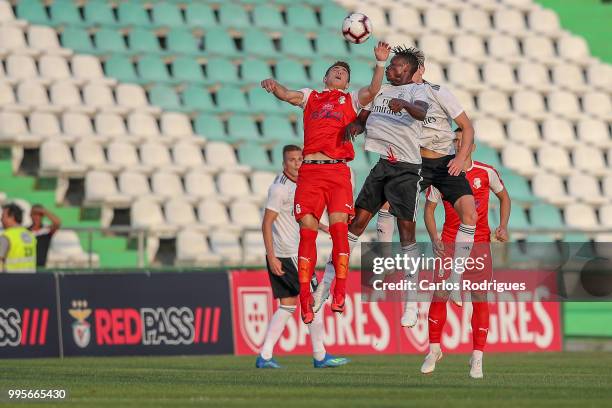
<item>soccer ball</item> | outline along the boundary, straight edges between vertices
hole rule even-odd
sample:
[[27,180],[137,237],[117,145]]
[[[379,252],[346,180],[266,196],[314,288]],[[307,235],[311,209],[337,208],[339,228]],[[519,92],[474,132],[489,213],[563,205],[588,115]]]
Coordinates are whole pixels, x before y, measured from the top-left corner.
[[352,13],[343,20],[342,33],[346,40],[352,43],[359,44],[365,42],[370,36],[372,32],[372,25],[370,19],[365,15],[361,13]]

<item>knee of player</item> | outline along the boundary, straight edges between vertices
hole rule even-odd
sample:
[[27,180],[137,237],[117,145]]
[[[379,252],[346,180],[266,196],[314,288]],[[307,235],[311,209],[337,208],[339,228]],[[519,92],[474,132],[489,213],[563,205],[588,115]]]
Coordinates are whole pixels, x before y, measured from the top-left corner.
[[471,209],[464,211],[461,218],[462,223],[466,225],[475,225],[477,221],[478,217],[477,213],[475,209]]
[[358,214],[351,222],[349,226],[349,232],[350,232],[355,235],[358,236],[362,235],[366,228],[369,222],[369,221],[368,217],[362,216]]

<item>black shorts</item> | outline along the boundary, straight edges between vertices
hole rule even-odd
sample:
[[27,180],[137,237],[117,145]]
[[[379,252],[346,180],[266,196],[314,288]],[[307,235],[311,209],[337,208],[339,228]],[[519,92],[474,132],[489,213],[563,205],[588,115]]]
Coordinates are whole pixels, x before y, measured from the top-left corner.
[[457,176],[453,176],[449,174],[447,165],[456,155],[449,155],[437,159],[426,158],[422,158],[422,170],[421,175],[423,179],[421,183],[421,189],[425,190],[432,185],[439,190],[443,199],[453,205],[461,197],[465,195],[473,195],[470,185],[465,176],[464,170]]
[[[298,276],[297,261],[297,255],[296,257],[286,258],[278,258],[282,265],[282,269],[285,273],[283,276],[278,276],[272,273],[269,263],[266,258],[266,263],[274,299],[294,297],[299,295],[300,287]],[[315,273],[313,275],[311,282],[311,291],[314,292],[319,284]]]
[[421,190],[420,183],[421,179],[421,165],[402,162],[392,163],[385,159],[381,158],[368,175],[354,205],[375,215],[385,202],[389,202],[391,214],[402,220],[416,221],[419,197]]

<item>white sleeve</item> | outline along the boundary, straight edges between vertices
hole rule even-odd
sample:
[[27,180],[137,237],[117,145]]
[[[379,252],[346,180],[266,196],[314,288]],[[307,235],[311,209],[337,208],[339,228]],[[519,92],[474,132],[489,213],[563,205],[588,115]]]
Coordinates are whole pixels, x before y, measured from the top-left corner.
[[459,116],[464,110],[459,101],[452,92],[445,87],[441,86],[437,94],[438,101],[446,113],[453,119]]
[[490,190],[494,192],[496,194],[500,192],[504,189],[504,185],[499,174],[495,169],[491,168],[487,168],[486,170],[487,170],[489,181],[489,186]]
[[313,90],[309,88],[303,88],[298,91],[303,93],[303,97],[302,101],[300,105],[301,108],[304,109],[306,108],[306,104]]
[[358,91],[353,91],[350,93],[350,97],[352,102],[352,106],[355,112],[357,113],[366,106],[361,105],[359,101]]
[[283,202],[285,201],[287,197],[286,190],[282,184],[275,184],[277,183],[271,185],[268,192],[268,196],[265,208],[280,214]]
[[419,85],[415,87],[414,86],[413,98],[412,103],[419,100],[427,103],[430,104],[430,103],[429,99],[425,90],[425,85]]
[[441,200],[441,195],[438,189],[432,186],[431,186],[426,190],[426,194],[427,200],[432,202],[439,203]]

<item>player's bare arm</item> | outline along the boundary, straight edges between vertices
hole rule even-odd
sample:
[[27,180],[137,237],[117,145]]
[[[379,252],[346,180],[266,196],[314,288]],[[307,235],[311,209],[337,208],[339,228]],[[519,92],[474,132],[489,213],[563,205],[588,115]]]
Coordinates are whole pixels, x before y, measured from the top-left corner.
[[500,206],[500,216],[499,225],[495,231],[495,236],[498,241],[502,242],[506,242],[509,240],[509,236],[507,228],[509,220],[511,209],[511,199],[506,188],[495,194],[499,200]]
[[272,272],[273,273],[278,276],[284,275],[281,262],[275,255],[273,243],[272,226],[274,222],[278,216],[278,213],[269,209],[265,209],[264,215],[262,223],[262,232],[264,241],[264,245],[266,250],[266,256]]
[[374,49],[375,58],[377,62],[374,71],[371,82],[368,86],[359,89],[358,93],[358,97],[360,105],[364,106],[370,103],[376,96],[380,90],[385,71],[385,63],[389,57],[392,48],[386,42],[379,42]]
[[426,116],[428,108],[428,103],[418,100],[413,103],[407,101],[402,99],[394,98],[389,101],[389,109],[395,113],[405,110],[414,118],[420,121],[424,120]]
[[261,85],[268,93],[272,93],[280,100],[291,104],[297,106],[301,106],[304,96],[304,94],[300,91],[290,90],[273,79],[269,78],[262,81]]
[[428,200],[427,199],[424,209],[424,222],[432,243],[434,252],[438,256],[444,256],[444,246],[438,235],[437,231],[437,227],[435,217],[435,209],[438,203]]
[[369,110],[362,109],[356,119],[348,125],[346,126],[345,130],[344,141],[353,141],[356,136],[364,132],[367,120],[370,114]]
[[462,140],[460,148],[457,152],[455,157],[448,164],[448,171],[451,176],[458,176],[463,171],[466,159],[472,151],[472,149],[474,138],[474,129],[470,119],[465,112],[463,112],[454,119],[458,127],[462,129]]

